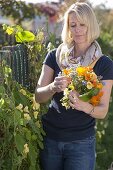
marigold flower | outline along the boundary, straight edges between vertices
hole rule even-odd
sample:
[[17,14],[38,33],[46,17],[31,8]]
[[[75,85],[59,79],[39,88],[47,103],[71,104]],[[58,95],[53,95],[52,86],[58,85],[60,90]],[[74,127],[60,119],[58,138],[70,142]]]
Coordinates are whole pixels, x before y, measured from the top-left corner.
[[85,67],[78,67],[77,66],[76,71],[78,75],[78,76],[82,76],[85,75],[86,69]]
[[90,80],[92,81],[97,79],[97,75],[93,72],[91,73],[90,74]]
[[62,71],[63,75],[67,75],[67,76],[71,73],[72,69],[63,69]]
[[102,83],[98,83],[96,86],[96,88],[102,89],[103,85]]
[[64,97],[61,99],[62,105],[63,106],[67,109],[71,108],[70,107],[69,102],[69,94],[71,90],[76,90],[76,92],[80,95],[80,99],[86,102],[88,102],[87,101],[91,103],[95,106],[99,104],[101,97],[104,94],[99,90],[102,89],[103,85],[101,82],[101,78],[96,75],[92,68],[88,67],[84,67],[80,66],[75,69],[75,68],[68,69],[64,69],[60,75],[65,75],[71,79],[71,82],[70,80],[68,86],[64,91]]
[[97,106],[98,105],[103,94],[103,91],[101,91],[95,96],[94,96],[90,99],[90,103],[91,103],[95,106]]
[[89,81],[90,79],[90,73],[88,72],[86,72],[85,76],[85,80]]

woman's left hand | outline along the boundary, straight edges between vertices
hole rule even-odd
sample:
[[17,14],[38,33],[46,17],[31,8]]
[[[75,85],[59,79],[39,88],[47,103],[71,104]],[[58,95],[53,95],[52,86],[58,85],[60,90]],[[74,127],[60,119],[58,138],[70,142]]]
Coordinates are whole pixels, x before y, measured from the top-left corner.
[[71,107],[77,110],[84,111],[85,111],[85,108],[87,108],[89,104],[88,102],[85,102],[79,99],[78,95],[79,97],[79,94],[74,90],[70,92],[69,97],[70,102],[69,103]]

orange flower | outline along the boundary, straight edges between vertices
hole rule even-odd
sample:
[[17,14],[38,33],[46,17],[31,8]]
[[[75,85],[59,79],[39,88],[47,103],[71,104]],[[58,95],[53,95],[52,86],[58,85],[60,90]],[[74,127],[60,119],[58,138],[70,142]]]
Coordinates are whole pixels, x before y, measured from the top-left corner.
[[71,73],[72,69],[64,69],[63,70],[62,69],[63,75],[67,75],[67,76]]
[[92,83],[94,87],[97,87],[97,81],[99,80],[94,79],[96,80],[92,80],[94,81]]
[[[60,100],[62,101],[62,105],[66,107],[66,109],[70,108],[68,95],[71,90],[76,90],[77,93],[82,94],[82,96],[81,100],[85,101],[89,101],[90,99],[90,103],[95,106],[98,105],[101,99],[101,97],[103,94],[103,92],[99,90],[101,90],[103,86],[103,85],[101,81],[101,77],[99,78],[95,73],[92,68],[88,67],[85,67],[79,66],[75,69],[76,68],[72,68],[68,69],[68,68],[62,70],[62,74],[60,75],[66,76],[66,77],[68,81],[68,86],[64,91],[64,97]],[[85,97],[85,98],[82,97],[86,96]],[[98,95],[95,95],[96,94]]]
[[96,80],[97,80],[97,75],[93,72],[91,73],[90,74],[90,79],[91,81]]
[[102,83],[98,83],[96,86],[96,88],[102,89],[103,85]]
[[101,91],[95,96],[94,96],[90,99],[90,103],[94,106],[97,106],[99,104],[100,100],[103,95],[103,91]]
[[86,72],[85,76],[85,80],[90,81],[90,73],[88,72]]

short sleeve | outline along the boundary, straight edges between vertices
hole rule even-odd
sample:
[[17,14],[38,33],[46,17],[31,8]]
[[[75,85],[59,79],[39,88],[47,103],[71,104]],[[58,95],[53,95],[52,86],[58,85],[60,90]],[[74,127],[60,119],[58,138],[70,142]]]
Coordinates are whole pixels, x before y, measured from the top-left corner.
[[52,50],[47,54],[45,59],[43,63],[44,64],[48,65],[48,66],[54,70],[56,63],[56,57],[55,59],[56,55],[56,49]]
[[96,64],[96,68],[99,68],[97,69],[98,71],[98,75],[101,76],[102,76],[102,80],[113,80],[113,62],[110,58],[106,56],[102,56],[98,61]]

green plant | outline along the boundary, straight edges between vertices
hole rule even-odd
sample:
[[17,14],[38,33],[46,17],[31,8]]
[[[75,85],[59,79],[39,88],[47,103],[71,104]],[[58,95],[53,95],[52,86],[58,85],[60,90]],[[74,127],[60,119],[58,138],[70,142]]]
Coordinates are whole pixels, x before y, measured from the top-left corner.
[[41,66],[45,56],[47,52],[47,49],[45,43],[45,39],[44,34],[42,30],[38,30],[36,34],[36,35],[30,31],[24,30],[21,26],[17,25],[12,26],[8,26],[5,24],[3,24],[3,30],[9,35],[14,35],[17,43],[20,43],[24,45],[27,49],[28,54],[25,55],[28,55],[29,74],[28,77],[30,84],[30,91],[33,92],[34,92],[37,82],[38,81],[41,70]]
[[34,95],[24,88],[19,84],[16,81],[12,80],[12,73],[10,68],[5,63],[5,61],[3,61],[0,68],[0,75],[2,82],[1,80],[0,89],[0,169],[5,170],[10,170],[8,169],[17,170],[29,170],[36,170],[40,169],[39,164],[39,149],[44,147],[43,146],[43,137],[41,136],[45,135],[41,125],[40,116],[39,111],[40,113],[40,105],[34,101]]

